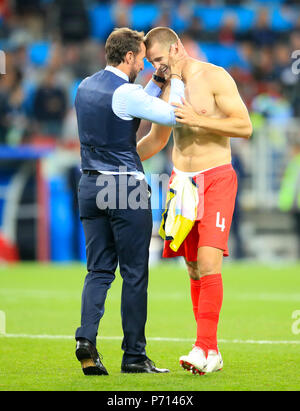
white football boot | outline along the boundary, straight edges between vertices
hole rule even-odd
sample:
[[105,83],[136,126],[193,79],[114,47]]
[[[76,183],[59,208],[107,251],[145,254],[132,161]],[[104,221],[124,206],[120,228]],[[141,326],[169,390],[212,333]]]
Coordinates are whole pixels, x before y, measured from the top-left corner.
[[207,360],[207,364],[206,371],[207,373],[219,371],[223,368],[223,360],[220,352],[218,353],[214,350],[209,350],[208,353]]
[[188,355],[182,356],[179,359],[181,367],[189,371],[194,374],[198,374],[201,375],[205,374],[207,365],[207,362],[206,357],[204,352],[200,347],[194,346],[193,347],[193,348]]

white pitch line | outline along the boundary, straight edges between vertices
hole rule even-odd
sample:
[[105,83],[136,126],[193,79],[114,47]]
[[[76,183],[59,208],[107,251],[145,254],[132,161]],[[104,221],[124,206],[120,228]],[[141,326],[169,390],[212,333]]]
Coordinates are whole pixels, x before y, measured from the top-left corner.
[[[276,340],[245,340],[235,339],[231,340],[223,339],[218,340],[219,343],[242,344],[253,344],[268,345],[289,344],[293,344],[300,345],[300,340],[282,340],[284,341]],[[36,334],[12,334],[7,333],[3,334],[0,334],[0,337],[11,338],[17,338],[40,339],[55,339],[74,340],[75,338],[74,336],[62,335],[50,335],[44,334],[40,335]],[[160,341],[171,342],[194,342],[194,339],[190,338],[179,338],[157,337],[146,337],[147,341],[155,341],[162,342]],[[101,336],[97,339],[108,340],[121,340],[124,338],[120,336]]]

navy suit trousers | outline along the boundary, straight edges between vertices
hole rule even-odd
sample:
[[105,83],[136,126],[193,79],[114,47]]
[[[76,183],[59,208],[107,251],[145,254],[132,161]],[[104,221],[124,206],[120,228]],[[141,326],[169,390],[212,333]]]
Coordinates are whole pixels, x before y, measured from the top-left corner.
[[121,311],[123,334],[122,350],[124,350],[123,363],[133,363],[144,360],[146,356],[146,350],[145,326],[147,315],[147,296],[149,249],[152,231],[152,215],[150,201],[149,188],[145,180],[139,181],[130,175],[111,176],[82,174],[79,184],[78,193],[80,216],[84,231],[86,244],[87,266],[88,273],[85,279],[82,295],[81,316],[81,325],[76,331],[75,339],[86,338],[95,345],[100,321],[103,315],[107,293],[115,277],[115,272],[118,264],[123,281],[121,301]]

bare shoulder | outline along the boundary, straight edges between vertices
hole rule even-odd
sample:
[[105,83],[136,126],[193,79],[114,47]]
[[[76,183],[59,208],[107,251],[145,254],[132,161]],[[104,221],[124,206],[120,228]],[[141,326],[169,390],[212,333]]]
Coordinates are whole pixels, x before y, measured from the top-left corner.
[[234,79],[229,72],[225,69],[223,67],[208,63],[202,63],[205,68],[205,79],[210,88],[211,92],[216,95],[219,94],[236,95],[239,93],[238,88]]
[[218,82],[223,82],[225,81],[234,83],[234,80],[228,71],[222,67],[209,63],[201,63],[205,65],[205,72],[207,80],[213,83],[214,84],[218,84]]
[[210,83],[214,84],[214,83],[219,81],[223,81],[227,79],[230,81],[234,81],[232,77],[227,70],[220,66],[211,63],[199,61],[199,60],[192,59],[190,63],[190,75],[196,75],[194,76],[201,75],[207,81]]

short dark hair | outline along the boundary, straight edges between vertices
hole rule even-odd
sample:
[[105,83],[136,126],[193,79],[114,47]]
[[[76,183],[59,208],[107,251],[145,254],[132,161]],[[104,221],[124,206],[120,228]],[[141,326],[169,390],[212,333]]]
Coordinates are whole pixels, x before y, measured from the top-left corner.
[[106,41],[105,48],[106,60],[108,65],[116,66],[122,63],[126,55],[131,50],[135,55],[139,53],[141,49],[141,45],[144,41],[144,32],[140,32],[126,28],[116,28],[109,36]]

